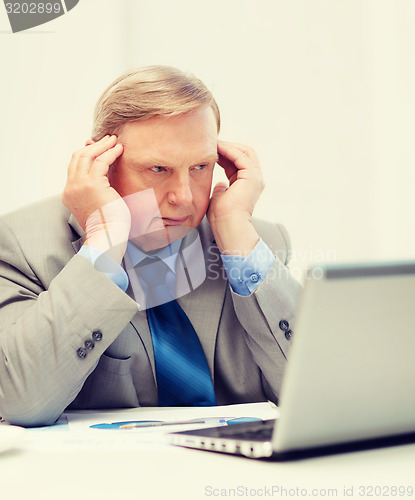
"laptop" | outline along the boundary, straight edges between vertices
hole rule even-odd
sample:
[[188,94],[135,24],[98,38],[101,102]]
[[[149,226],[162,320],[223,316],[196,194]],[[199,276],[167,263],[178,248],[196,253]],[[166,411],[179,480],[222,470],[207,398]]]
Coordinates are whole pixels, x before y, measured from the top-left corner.
[[191,448],[243,455],[254,458],[270,457],[284,459],[296,458],[415,441],[415,261],[404,262],[348,265],[334,265],[310,268],[306,275],[305,285],[300,297],[289,357],[280,395],[278,419],[174,433],[170,435],[172,444]]

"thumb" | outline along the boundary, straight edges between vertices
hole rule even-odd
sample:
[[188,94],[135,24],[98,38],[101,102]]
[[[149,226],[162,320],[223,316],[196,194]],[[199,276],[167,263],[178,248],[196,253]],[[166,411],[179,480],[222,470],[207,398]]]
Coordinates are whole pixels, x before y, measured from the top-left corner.
[[212,192],[212,197],[220,193],[225,192],[228,188],[228,187],[227,183],[223,182],[220,182],[216,184]]

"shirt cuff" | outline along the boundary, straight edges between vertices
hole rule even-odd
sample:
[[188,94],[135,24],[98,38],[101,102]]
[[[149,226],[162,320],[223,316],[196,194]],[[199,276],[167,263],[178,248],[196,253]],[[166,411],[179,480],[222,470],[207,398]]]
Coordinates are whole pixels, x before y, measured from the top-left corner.
[[124,292],[127,290],[129,282],[127,274],[123,268],[116,262],[100,250],[94,247],[87,245],[83,245],[79,251],[78,254],[90,261],[94,266],[95,269],[104,273],[115,284]]
[[228,277],[228,280],[234,292],[240,295],[247,296],[255,291],[265,278],[268,272],[274,263],[275,256],[261,238],[256,246],[246,257],[235,255],[220,255]]

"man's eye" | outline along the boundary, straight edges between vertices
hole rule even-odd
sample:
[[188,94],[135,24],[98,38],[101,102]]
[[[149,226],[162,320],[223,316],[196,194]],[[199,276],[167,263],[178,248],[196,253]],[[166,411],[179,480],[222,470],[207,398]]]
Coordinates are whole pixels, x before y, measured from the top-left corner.
[[203,164],[199,165],[193,168],[195,169],[193,170],[200,171],[204,170],[207,166],[206,164]]
[[155,166],[150,168],[151,171],[157,173],[163,172],[165,169],[165,167],[159,166]]

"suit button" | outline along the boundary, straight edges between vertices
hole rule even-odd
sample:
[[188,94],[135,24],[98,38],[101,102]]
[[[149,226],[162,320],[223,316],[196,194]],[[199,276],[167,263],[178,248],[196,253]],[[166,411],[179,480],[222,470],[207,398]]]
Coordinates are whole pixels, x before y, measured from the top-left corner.
[[77,351],[77,353],[78,357],[82,359],[86,358],[87,354],[87,350],[83,348],[79,348]]
[[285,332],[285,336],[287,340],[290,340],[292,336],[292,330],[288,330]]
[[95,347],[95,342],[92,340],[86,340],[84,345],[86,349],[91,350]]
[[251,273],[250,280],[254,283],[258,282],[259,278],[259,275],[257,273],[253,273],[252,275]]
[[286,320],[281,320],[279,323],[279,327],[282,331],[287,332],[285,331],[289,330],[289,322]]
[[93,332],[92,335],[93,340],[97,342],[101,341],[101,340],[103,336],[101,331],[99,330],[97,330]]

